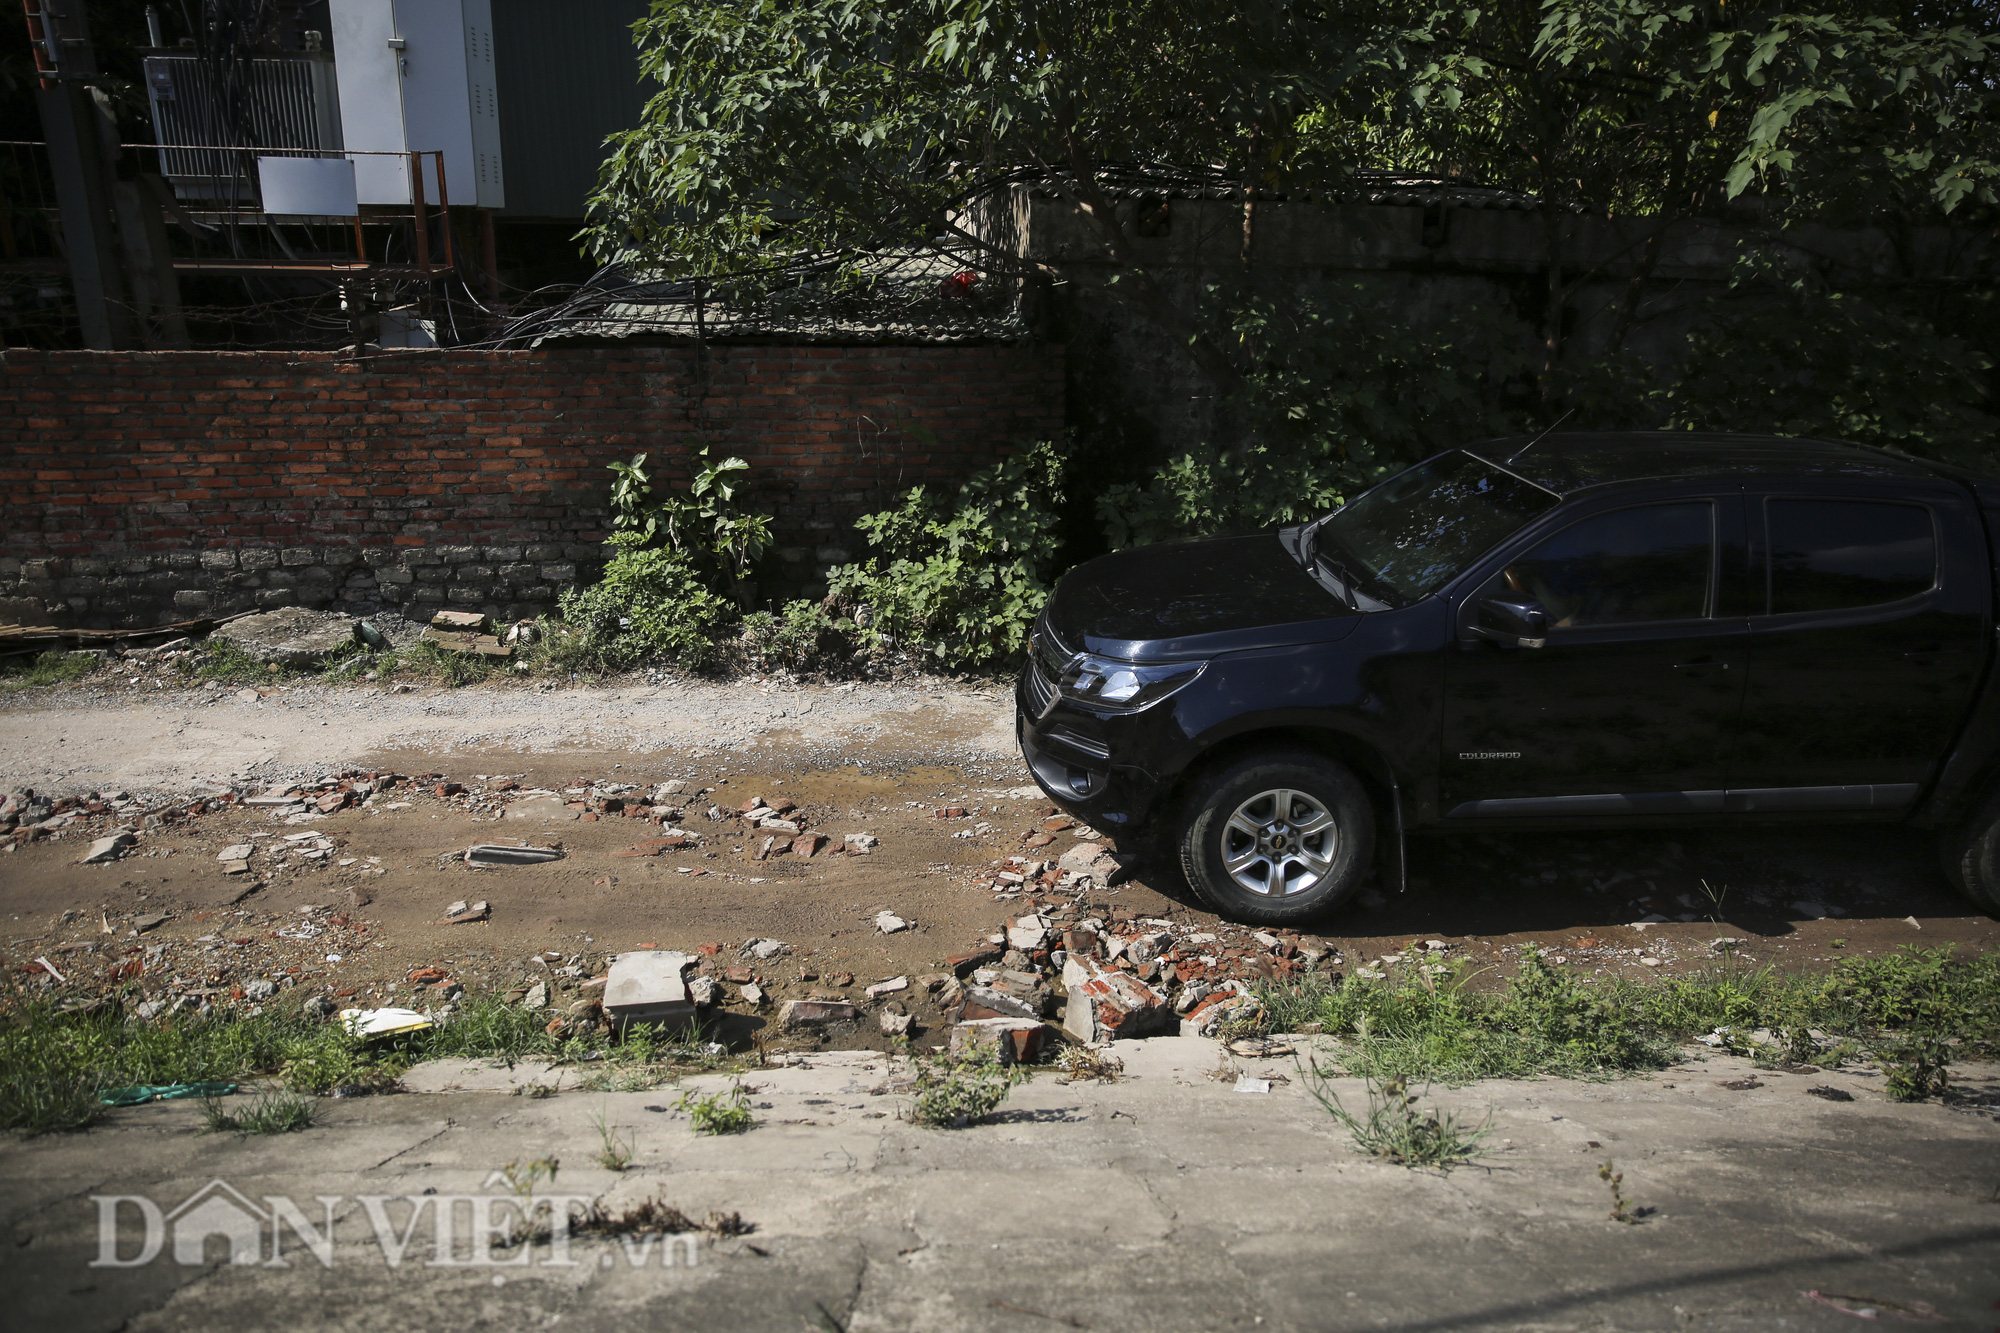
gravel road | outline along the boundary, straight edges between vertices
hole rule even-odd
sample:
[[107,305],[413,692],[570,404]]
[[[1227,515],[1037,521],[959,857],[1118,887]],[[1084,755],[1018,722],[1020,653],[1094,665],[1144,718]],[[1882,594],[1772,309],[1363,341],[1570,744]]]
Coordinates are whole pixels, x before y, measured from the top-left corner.
[[1011,786],[1029,781],[1014,748],[1011,699],[1003,690],[950,683],[811,685],[748,677],[725,683],[693,681],[546,690],[522,685],[427,687],[400,694],[378,686],[308,684],[266,687],[251,701],[235,688],[190,689],[92,684],[25,691],[0,699],[0,787],[58,791],[124,788],[147,794],[177,794],[231,779],[295,779],[375,758],[441,759],[482,754],[606,753],[752,756],[777,747],[812,761],[844,752],[853,763],[948,764]]

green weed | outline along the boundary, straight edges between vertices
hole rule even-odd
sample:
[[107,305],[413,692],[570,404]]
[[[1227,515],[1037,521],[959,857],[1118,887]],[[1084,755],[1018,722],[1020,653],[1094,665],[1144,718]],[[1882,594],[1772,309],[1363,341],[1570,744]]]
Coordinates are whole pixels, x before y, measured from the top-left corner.
[[385,1040],[364,1041],[349,1036],[338,1024],[317,1022],[291,1010],[184,1012],[146,1021],[123,1021],[115,1006],[89,1014],[70,1014],[40,1000],[0,1007],[0,1132],[35,1134],[87,1127],[103,1114],[97,1096],[106,1087],[238,1080],[277,1074],[292,1092],[315,1095],[388,1091],[409,1065],[436,1057],[538,1059],[590,1068],[611,1087],[651,1087],[672,1077],[671,1064],[707,1069],[724,1065],[728,1058],[710,1051],[694,1029],[679,1034],[634,1028],[623,1041],[598,1033],[560,1039],[545,1032],[545,1017],[490,995],[465,997],[450,1024]]
[[432,639],[418,639],[396,654],[394,660],[398,673],[416,677],[429,683],[453,687],[460,687],[488,680],[497,672],[499,660],[476,654],[461,653],[441,646]]
[[1483,1143],[1490,1131],[1490,1119],[1476,1126],[1467,1124],[1452,1112],[1439,1110],[1419,1111],[1420,1096],[1411,1095],[1404,1080],[1392,1078],[1378,1084],[1373,1078],[1367,1081],[1368,1111],[1360,1117],[1346,1110],[1329,1084],[1327,1072],[1315,1063],[1303,1076],[1306,1090],[1338,1124],[1348,1131],[1358,1149],[1403,1166],[1448,1168],[1472,1160],[1483,1153]]
[[1636,1225],[1647,1209],[1633,1210],[1622,1191],[1623,1173],[1615,1170],[1612,1162],[1607,1161],[1598,1166],[1598,1176],[1608,1187],[1611,1197],[1610,1220],[1623,1224]]
[[79,679],[88,674],[99,662],[94,654],[80,652],[46,651],[29,658],[17,657],[0,660],[0,693],[54,685]]
[[378,651],[357,646],[354,653],[330,655],[320,674],[320,679],[327,683],[351,683],[365,680],[372,672],[378,679],[394,674],[400,665],[400,657],[395,651]]
[[220,1098],[204,1099],[203,1110],[206,1127],[210,1132],[234,1132],[241,1136],[275,1134],[301,1131],[313,1127],[317,1120],[318,1108],[314,1100],[287,1091],[270,1091],[246,1103],[232,1103]]
[[212,680],[225,684],[255,684],[300,674],[297,670],[284,668],[262,662],[252,656],[233,640],[211,637],[202,646],[202,651],[193,668],[193,678],[202,681]]
[[[1719,1029],[1742,1033],[1768,1027],[1778,1041],[1758,1048],[1743,1039],[1741,1049],[1771,1063],[1830,1064],[1863,1050],[1909,1073],[1895,1086],[1938,1091],[1945,1062],[2000,1045],[2000,954],[1956,960],[1948,949],[1909,949],[1884,958],[1845,961],[1829,973],[1791,975],[1769,968],[1745,968],[1729,957],[1707,972],[1646,982],[1596,981],[1550,965],[1533,949],[1525,951],[1517,974],[1502,987],[1479,987],[1484,975],[1458,964],[1436,977],[1422,969],[1400,968],[1378,983],[1355,977],[1267,986],[1260,992],[1272,1029],[1296,1031],[1315,1023],[1344,1041],[1339,1060],[1350,1072],[1377,1078],[1430,1078],[1453,1082],[1489,1077],[1606,1075],[1663,1068],[1677,1045]],[[1814,1029],[1835,1039],[1823,1050]]]
[[1002,1066],[995,1051],[983,1049],[959,1058],[918,1059],[915,1068],[915,1089],[908,1118],[915,1123],[942,1128],[961,1128],[976,1122],[998,1108],[1008,1097],[1014,1085],[1028,1077],[1018,1066]]
[[846,636],[855,628],[851,621],[833,619],[818,602],[796,600],[785,604],[779,612],[757,611],[744,616],[740,645],[747,658],[761,670],[774,666],[803,671],[826,657],[845,654]]
[[619,1135],[618,1127],[611,1125],[605,1111],[601,1109],[592,1121],[600,1136],[601,1146],[598,1155],[599,1164],[609,1171],[622,1172],[629,1166],[635,1155],[635,1139],[632,1131],[626,1130],[623,1139]]
[[743,1132],[754,1124],[754,1118],[748,1106],[748,1094],[739,1082],[726,1092],[700,1096],[689,1090],[675,1102],[675,1109],[687,1112],[694,1130],[698,1134],[717,1135]]

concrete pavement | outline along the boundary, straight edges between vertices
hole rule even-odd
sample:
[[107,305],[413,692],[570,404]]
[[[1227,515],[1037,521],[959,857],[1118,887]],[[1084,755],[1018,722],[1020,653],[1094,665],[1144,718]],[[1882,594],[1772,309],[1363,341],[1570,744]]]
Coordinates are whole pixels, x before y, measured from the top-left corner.
[[[710,1330],[1402,1329],[1847,1329],[1861,1308],[1962,1329],[2000,1326],[2000,1069],[1962,1070],[1962,1083],[1986,1108],[1890,1104],[1867,1074],[1774,1074],[1722,1056],[1639,1080],[1486,1082],[1429,1097],[1492,1124],[1488,1157],[1450,1172],[1408,1170],[1365,1157],[1305,1093],[1292,1060],[1237,1061],[1244,1072],[1290,1076],[1259,1096],[1213,1076],[1226,1060],[1212,1041],[1168,1038],[1117,1044],[1127,1072],[1117,1084],[1062,1083],[1043,1071],[989,1122],[954,1133],[904,1123],[898,1069],[884,1056],[848,1051],[744,1075],[759,1124],[739,1137],[699,1138],[673,1106],[680,1089],[528,1096],[529,1084],[573,1087],[580,1071],[442,1061],[411,1072],[408,1095],[326,1103],[320,1127],[261,1139],[202,1133],[199,1106],[165,1103],[118,1112],[93,1132],[0,1145],[0,1185],[10,1242],[0,1249],[0,1323],[10,1328],[171,1330],[511,1328]],[[693,1216],[738,1212],[753,1232],[652,1249],[588,1236],[560,1245],[499,1252],[520,1267],[470,1262],[468,1203],[446,1229],[457,1262],[439,1260],[439,1200],[486,1195],[494,1168],[550,1156],[562,1162],[554,1190],[623,1204],[653,1195]],[[331,1268],[286,1228],[283,1267],[270,1265],[267,1231],[252,1265],[231,1265],[218,1235],[195,1264],[175,1262],[175,1207],[219,1178],[250,1203],[285,1196],[315,1228],[334,1199]],[[98,1195],[145,1195],[162,1210],[162,1250],[141,1267],[98,1267]],[[599,1116],[631,1140],[637,1157],[623,1173],[597,1166]],[[145,1235],[139,1205],[122,1205],[117,1259],[137,1257]],[[1613,1222],[1602,1162],[1614,1163],[1639,1223]],[[382,1229],[410,1246],[398,1267],[385,1259]],[[1359,1083],[1333,1084],[1348,1107],[1366,1104]],[[713,1092],[730,1079],[708,1074],[681,1086]],[[1850,1092],[1852,1102],[1809,1095],[1814,1085]]]

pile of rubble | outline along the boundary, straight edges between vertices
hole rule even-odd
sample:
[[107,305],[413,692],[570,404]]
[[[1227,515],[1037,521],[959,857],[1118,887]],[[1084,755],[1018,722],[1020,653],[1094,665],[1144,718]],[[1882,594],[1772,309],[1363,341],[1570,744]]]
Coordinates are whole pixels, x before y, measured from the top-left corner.
[[1027,1025],[1052,1019],[1054,1000],[1063,999],[1062,1027],[1075,1040],[1091,1043],[1177,1030],[1188,1035],[1214,1035],[1235,1025],[1249,1026],[1261,1016],[1253,987],[1340,964],[1341,955],[1320,938],[1288,930],[1263,931],[1223,924],[1197,931],[1164,918],[1140,916],[1106,903],[1028,898],[1031,911],[1012,918],[978,950],[952,960],[954,971],[968,978],[959,1022],[987,1024],[956,1041],[981,1041],[1004,1026],[1021,1057],[1046,1037]]
[[[66,1007],[88,1007],[106,1003],[108,996],[122,992],[133,1016],[144,1019],[187,1009],[206,1012],[219,1005],[242,1004],[253,1012],[293,987],[343,1000],[358,993],[333,982],[334,968],[373,943],[371,927],[330,906],[312,905],[287,915],[241,911],[200,915],[199,921],[216,920],[210,932],[191,939],[149,938],[149,933],[170,920],[166,914],[142,914],[118,925],[101,913],[93,939],[50,945],[19,970],[20,981],[32,992],[63,990]],[[91,927],[85,913],[65,911],[57,926]]]
[[349,771],[313,782],[276,786],[257,792],[227,786],[193,797],[148,802],[123,791],[51,798],[29,789],[8,793],[0,803],[0,834],[8,838],[8,847],[63,833],[74,825],[82,824],[86,833],[114,823],[134,834],[233,808],[265,812],[288,824],[307,824],[353,805],[380,806],[391,791],[410,780],[398,774]]
[[[820,972],[810,950],[759,937],[732,947],[709,941],[688,952],[646,947],[616,956],[541,954],[507,998],[531,1008],[552,1010],[547,1028],[556,1036],[611,1030],[630,1023],[703,1023],[732,1008],[770,1016],[779,1034],[817,1041],[841,1030],[872,1027],[888,1038],[948,1032],[953,1052],[991,1046],[1006,1062],[1040,1060],[1063,1038],[1091,1044],[1170,1032],[1224,1037],[1256,1026],[1263,1016],[1254,986],[1340,964],[1342,957],[1321,939],[1291,931],[1255,931],[1229,926],[1197,931],[1161,918],[1140,917],[1104,904],[1049,900],[1006,922],[1005,928],[930,972],[865,982],[850,972]],[[778,990],[804,992],[781,1000]]]

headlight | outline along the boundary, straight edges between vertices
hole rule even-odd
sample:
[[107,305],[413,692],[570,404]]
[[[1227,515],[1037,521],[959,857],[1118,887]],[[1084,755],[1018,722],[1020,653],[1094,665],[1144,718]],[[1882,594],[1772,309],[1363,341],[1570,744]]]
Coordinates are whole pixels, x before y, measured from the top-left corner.
[[1067,663],[1058,682],[1061,693],[1067,699],[1092,706],[1123,711],[1137,711],[1171,695],[1192,682],[1206,668],[1207,662],[1182,662],[1158,664],[1136,664],[1079,653]]

